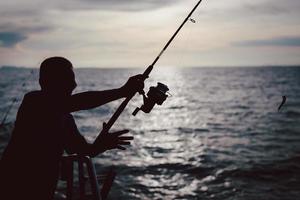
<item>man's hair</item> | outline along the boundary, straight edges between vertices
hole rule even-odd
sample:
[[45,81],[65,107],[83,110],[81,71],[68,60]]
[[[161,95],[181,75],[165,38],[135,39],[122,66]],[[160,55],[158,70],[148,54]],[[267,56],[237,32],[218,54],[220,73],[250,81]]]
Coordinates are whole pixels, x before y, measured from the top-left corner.
[[59,77],[59,76],[64,74],[64,72],[68,71],[73,68],[72,64],[70,61],[63,57],[51,57],[46,59],[41,63],[40,70],[40,79],[47,80],[50,78],[53,79],[51,78]]
[[39,73],[40,84],[42,88],[47,88],[52,85],[52,86],[55,85],[55,82],[59,82],[63,80],[64,80],[69,73],[73,68],[72,64],[70,61],[63,57],[49,57],[42,62],[40,68],[40,75]]

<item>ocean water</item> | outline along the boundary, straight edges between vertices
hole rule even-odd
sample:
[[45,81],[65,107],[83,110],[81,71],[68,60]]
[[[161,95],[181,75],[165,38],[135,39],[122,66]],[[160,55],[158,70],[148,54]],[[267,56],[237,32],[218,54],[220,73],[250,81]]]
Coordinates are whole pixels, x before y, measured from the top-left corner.
[[[266,199],[271,200],[300,199],[300,67],[189,68],[162,68],[157,67],[146,82],[146,89],[160,81],[169,86],[171,95],[162,106],[156,106],[150,114],[140,113],[135,117],[131,115],[132,111],[142,104],[142,96],[135,96],[115,125],[114,130],[128,129],[135,138],[131,146],[125,151],[112,150],[94,158],[96,168],[99,173],[112,167],[117,171],[117,176],[110,194],[109,199],[135,200],[178,199],[216,199],[241,200]],[[0,68],[0,114],[4,115],[14,98],[18,99],[8,115],[7,122],[13,122],[20,102],[25,92],[39,88],[37,80],[38,71],[30,69]],[[75,92],[109,89],[119,87],[132,75],[143,72],[143,69],[76,69],[76,74],[78,86]],[[122,101],[118,100],[94,109],[73,113],[78,127],[87,140],[92,141],[101,129],[102,122],[107,121]],[[1,152],[8,139],[0,132]],[[278,113],[277,109],[281,102],[283,94],[287,97],[287,101]]]

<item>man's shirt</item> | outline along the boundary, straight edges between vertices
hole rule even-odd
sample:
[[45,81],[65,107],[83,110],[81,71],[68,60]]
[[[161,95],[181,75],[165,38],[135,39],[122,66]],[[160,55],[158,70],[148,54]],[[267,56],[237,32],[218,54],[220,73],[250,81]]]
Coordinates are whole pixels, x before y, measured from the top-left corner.
[[[40,91],[34,91],[25,95],[21,105],[18,111],[14,129],[12,133],[10,141],[3,154],[1,161],[0,183],[5,185],[5,193],[13,197],[25,199],[52,199],[58,178],[59,174],[59,163],[62,155],[65,149],[69,153],[80,153],[84,154],[87,150],[88,142],[80,135],[72,115],[64,110],[66,103],[64,100],[47,95]],[[19,192],[14,191],[17,189]]]

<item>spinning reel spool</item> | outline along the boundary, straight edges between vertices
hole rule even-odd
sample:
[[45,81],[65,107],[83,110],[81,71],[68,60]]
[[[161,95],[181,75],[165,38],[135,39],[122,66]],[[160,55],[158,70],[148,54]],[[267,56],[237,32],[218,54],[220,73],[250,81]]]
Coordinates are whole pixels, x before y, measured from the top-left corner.
[[165,84],[158,82],[156,87],[152,86],[151,86],[146,96],[144,92],[142,93],[143,97],[144,104],[139,108],[136,108],[132,114],[134,116],[141,110],[145,113],[150,113],[153,108],[156,105],[154,104],[161,105],[162,105],[169,95],[167,94],[169,90],[169,88]]

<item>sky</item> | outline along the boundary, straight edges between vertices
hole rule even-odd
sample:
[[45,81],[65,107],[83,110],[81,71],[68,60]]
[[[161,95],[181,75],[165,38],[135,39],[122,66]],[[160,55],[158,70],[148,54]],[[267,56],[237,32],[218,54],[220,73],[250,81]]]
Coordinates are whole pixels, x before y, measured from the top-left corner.
[[[61,0],[11,0],[0,2],[0,66],[8,65],[13,66],[36,67],[47,57],[56,56],[62,56],[68,58],[75,67],[145,67],[151,64],[162,48],[197,2],[197,0]],[[189,21],[183,28],[160,60],[156,65],[173,67],[180,66],[244,66],[279,65],[300,65],[300,0],[294,0],[204,0],[192,16],[196,23]]]

